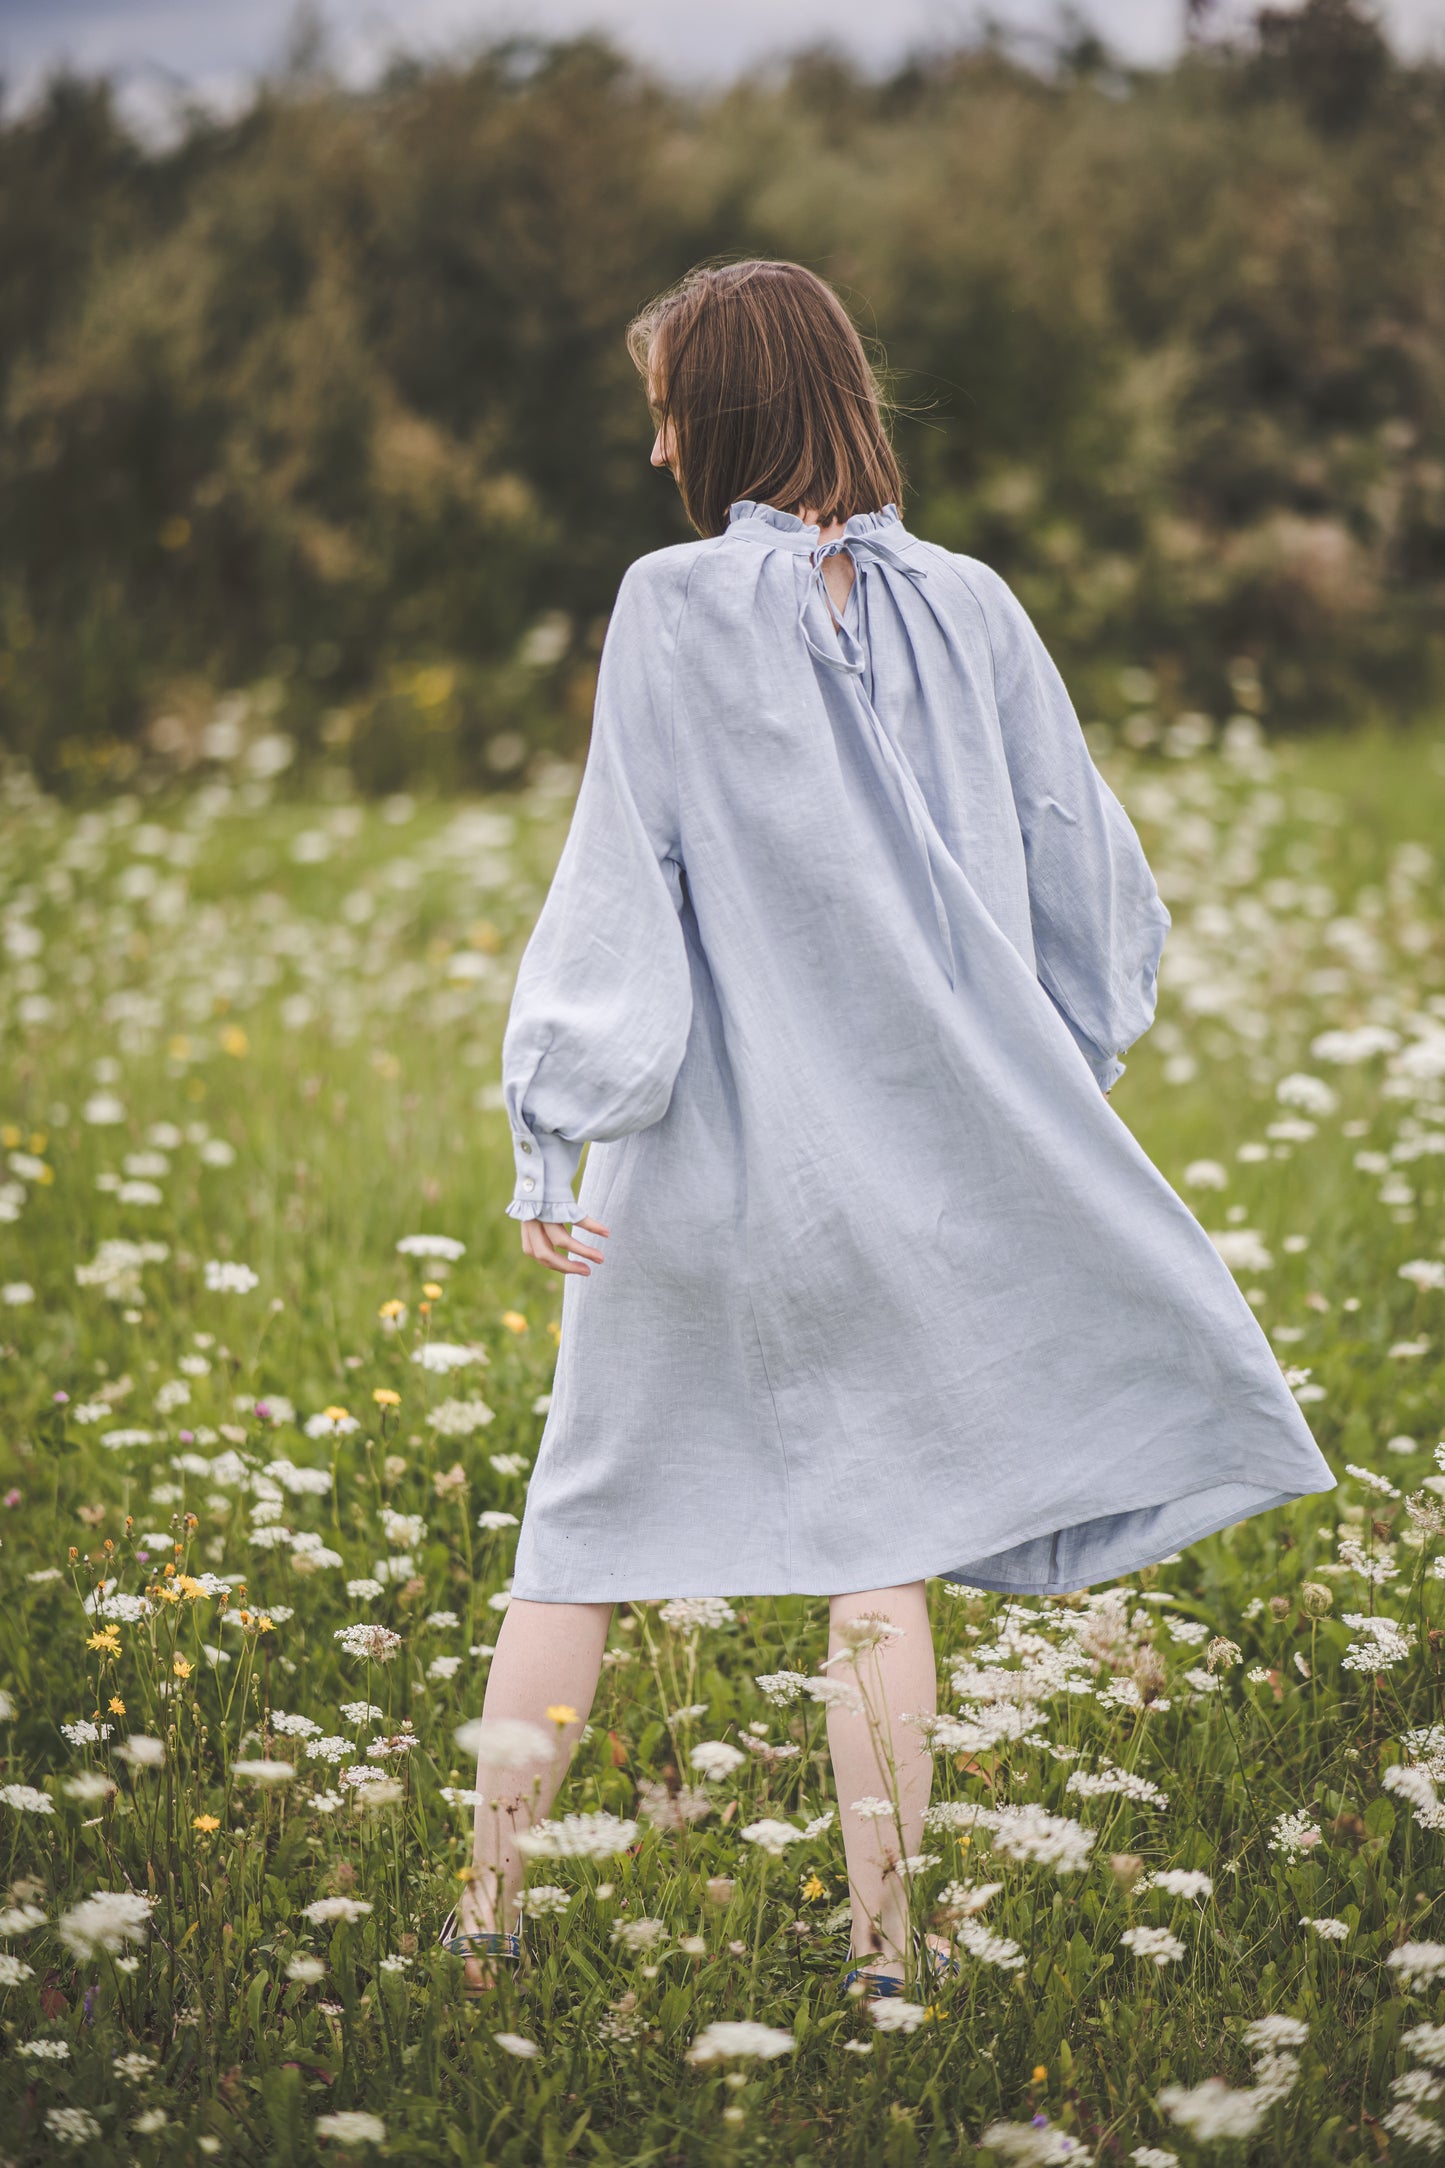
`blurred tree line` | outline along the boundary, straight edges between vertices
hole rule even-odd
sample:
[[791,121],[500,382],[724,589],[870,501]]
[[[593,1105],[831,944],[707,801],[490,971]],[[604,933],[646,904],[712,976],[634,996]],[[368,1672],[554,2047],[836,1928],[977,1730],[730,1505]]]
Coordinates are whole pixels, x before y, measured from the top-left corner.
[[638,552],[688,536],[670,479],[649,469],[650,425],[622,335],[634,307],[701,257],[754,252],[801,258],[836,283],[886,351],[914,528],[998,566],[1032,609],[1086,715],[1118,711],[1121,678],[1160,712],[1254,710],[1274,729],[1406,709],[1439,695],[1445,652],[1445,71],[1394,56],[1359,0],[1261,7],[1247,37],[1210,38],[1208,0],[1191,0],[1199,34],[1169,71],[1124,70],[1083,30],[1040,72],[993,42],[920,58],[881,81],[822,49],[708,95],[682,95],[597,41],[509,42],[450,65],[400,64],[364,95],[302,68],[223,124],[197,111],[168,148],[146,147],[122,126],[106,84],[65,78],[0,130],[0,734],[50,778],[127,770],[141,745],[184,763],[205,747],[219,692],[310,746],[344,749],[365,784],[390,788],[418,769],[452,780],[506,780],[536,747],[584,744],[596,653],[618,577]]

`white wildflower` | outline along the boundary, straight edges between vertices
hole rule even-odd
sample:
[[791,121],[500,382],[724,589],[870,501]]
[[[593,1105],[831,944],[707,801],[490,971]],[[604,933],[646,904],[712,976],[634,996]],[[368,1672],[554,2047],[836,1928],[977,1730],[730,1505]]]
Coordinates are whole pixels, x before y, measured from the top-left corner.
[[663,1623],[685,1632],[698,1632],[705,1628],[715,1628],[733,1622],[736,1615],[732,1606],[725,1599],[714,1597],[689,1597],[669,1600],[660,1606],[659,1615]]
[[515,1844],[527,1857],[563,1857],[604,1858],[627,1850],[638,1840],[639,1824],[604,1811],[581,1814],[570,1814],[558,1820],[543,1820],[518,1833]]
[[152,1899],[135,1892],[96,1892],[62,1915],[57,1930],[60,1940],[73,1955],[84,1960],[104,1952],[117,1955],[128,1941],[141,1942],[145,1939],[152,1908]]
[[748,2020],[713,2021],[699,2033],[687,2051],[686,2060],[699,2064],[736,2058],[775,2059],[794,2050],[797,2041],[791,2032]]
[[380,2145],[386,2140],[387,2126],[382,2118],[369,2112],[357,2110],[340,2110],[318,2117],[314,2127],[318,2136],[334,2140],[341,2145]]
[[698,1742],[692,1749],[689,1756],[690,1765],[706,1779],[717,1781],[724,1780],[745,1763],[746,1756],[740,1748],[728,1742],[715,1740]]
[[774,1818],[764,1818],[744,1826],[739,1833],[742,1840],[755,1845],[771,1857],[780,1858],[792,1843],[803,1841],[804,1831],[792,1823]]
[[555,1735],[541,1726],[524,1719],[482,1717],[467,1722],[455,1728],[453,1737],[465,1753],[478,1756],[489,1766],[499,1768],[522,1768],[552,1759],[558,1749]]
[[487,1362],[486,1350],[478,1345],[463,1345],[439,1341],[426,1342],[414,1353],[412,1359],[430,1374],[445,1375],[467,1366]]
[[1168,1930],[1144,1926],[1134,1926],[1124,1931],[1119,1938],[1121,1945],[1130,1949],[1138,1956],[1151,1960],[1159,1967],[1182,1960],[1186,1954],[1186,1945]]
[[466,1246],[463,1242],[440,1234],[415,1234],[401,1238],[396,1245],[396,1253],[421,1258],[434,1258],[449,1262],[456,1262],[465,1254]]
[[494,1412],[485,1402],[478,1398],[463,1400],[448,1397],[431,1410],[427,1419],[440,1437],[457,1438],[470,1436],[494,1420]]
[[326,1925],[339,1922],[354,1923],[370,1914],[373,1908],[370,1901],[340,1895],[316,1899],[303,1909],[302,1916],[313,1924]]

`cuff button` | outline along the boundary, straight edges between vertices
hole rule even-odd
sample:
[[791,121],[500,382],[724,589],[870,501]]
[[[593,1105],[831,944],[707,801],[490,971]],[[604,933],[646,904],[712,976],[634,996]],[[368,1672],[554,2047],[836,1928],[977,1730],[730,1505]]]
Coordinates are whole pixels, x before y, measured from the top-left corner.
[[523,1179],[521,1186],[525,1192],[529,1192],[533,1190],[535,1186],[534,1178],[527,1177]]

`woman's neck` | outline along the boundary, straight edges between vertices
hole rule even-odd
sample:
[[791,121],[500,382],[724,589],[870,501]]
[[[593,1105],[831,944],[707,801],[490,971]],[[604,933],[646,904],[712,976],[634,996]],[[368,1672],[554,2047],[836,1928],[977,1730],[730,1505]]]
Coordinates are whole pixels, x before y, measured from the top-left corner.
[[819,538],[820,544],[835,541],[843,535],[845,523],[837,521],[826,524],[822,524],[821,513],[810,507],[803,507],[798,514],[805,524],[818,525],[820,530]]

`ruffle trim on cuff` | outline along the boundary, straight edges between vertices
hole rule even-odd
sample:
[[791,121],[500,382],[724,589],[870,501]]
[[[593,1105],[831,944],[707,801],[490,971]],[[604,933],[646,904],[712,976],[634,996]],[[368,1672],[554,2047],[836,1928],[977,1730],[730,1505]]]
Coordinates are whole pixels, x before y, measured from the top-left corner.
[[571,1223],[581,1217],[580,1208],[569,1190],[565,1198],[536,1200],[514,1198],[505,1209],[506,1215],[520,1221],[540,1219],[556,1222]]

